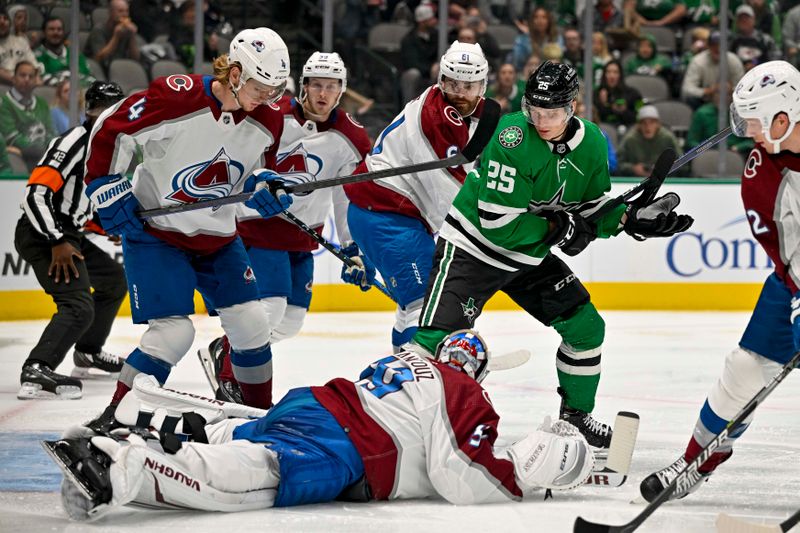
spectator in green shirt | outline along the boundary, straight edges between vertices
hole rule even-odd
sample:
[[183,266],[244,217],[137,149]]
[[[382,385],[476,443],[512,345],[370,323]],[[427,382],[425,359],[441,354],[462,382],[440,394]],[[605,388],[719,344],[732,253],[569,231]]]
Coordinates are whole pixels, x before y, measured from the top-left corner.
[[37,69],[33,64],[27,61],[20,61],[15,67],[12,87],[0,100],[0,133],[5,139],[8,151],[22,156],[29,168],[33,168],[44,153],[50,141],[55,135],[51,119],[51,112],[48,104],[43,97],[33,95],[33,91],[37,77]]
[[640,75],[661,76],[670,83],[672,80],[672,63],[670,59],[663,54],[658,53],[655,38],[650,34],[645,33],[638,39],[637,54],[626,61],[625,68],[625,75],[637,74]]
[[[57,85],[64,76],[69,74],[70,66],[70,47],[66,45],[63,20],[58,17],[48,17],[43,24],[44,38],[41,45],[34,50],[37,60],[44,66],[43,82],[48,85]],[[93,81],[84,54],[78,54],[78,70],[83,84],[88,84]]]
[[618,61],[612,59],[603,69],[600,84],[594,99],[596,103],[600,122],[618,125],[631,126],[636,120],[637,111],[642,105],[642,96],[637,90],[625,84],[622,68]]
[[487,89],[486,96],[493,98],[500,104],[503,113],[517,112],[521,110],[521,100],[525,90],[525,81],[518,79],[517,72],[513,64],[509,63],[502,64],[497,73],[496,82]]
[[626,4],[634,4],[636,16],[641,25],[658,26],[667,26],[679,24],[687,13],[687,5],[681,0],[626,0]]

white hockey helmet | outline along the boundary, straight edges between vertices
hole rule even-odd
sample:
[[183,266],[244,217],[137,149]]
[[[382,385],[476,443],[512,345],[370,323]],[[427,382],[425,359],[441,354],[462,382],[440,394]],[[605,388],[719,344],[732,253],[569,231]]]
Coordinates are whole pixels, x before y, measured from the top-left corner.
[[488,373],[488,360],[489,354],[484,339],[474,330],[465,329],[452,332],[438,345],[435,359],[439,362],[446,364],[457,369],[471,377],[480,383]]
[[309,58],[304,65],[300,79],[300,88],[299,101],[303,101],[305,97],[305,86],[308,78],[315,77],[341,80],[341,91],[334,107],[338,104],[346,89],[347,83],[347,70],[344,63],[338,53],[327,53],[316,51]]
[[242,30],[235,36],[231,42],[228,56],[229,62],[238,62],[242,70],[239,86],[233,89],[237,92],[249,78],[267,86],[279,88],[275,97],[270,99],[270,103],[277,101],[283,93],[290,73],[290,60],[287,46],[279,35],[269,28],[261,27],[259,28]]
[[455,40],[441,58],[440,62],[439,85],[444,92],[443,81],[445,77],[462,82],[483,82],[478,96],[483,96],[486,89],[489,66],[487,61],[479,44],[464,43]]
[[[751,137],[756,133],[761,132],[767,141],[773,144],[776,153],[780,150],[779,146],[792,132],[796,124],[800,119],[800,72],[792,65],[784,61],[770,61],[754,67],[743,76],[733,92],[730,113],[731,128],[736,136]],[[791,125],[780,139],[772,139],[770,133],[772,122],[776,115],[782,112],[786,113]]]

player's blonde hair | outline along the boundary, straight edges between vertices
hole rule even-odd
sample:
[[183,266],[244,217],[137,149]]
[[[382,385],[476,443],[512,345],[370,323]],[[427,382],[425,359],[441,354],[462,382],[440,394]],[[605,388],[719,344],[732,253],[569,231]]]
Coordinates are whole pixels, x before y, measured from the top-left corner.
[[242,70],[241,65],[237,62],[229,62],[228,54],[222,54],[213,61],[213,75],[215,80],[226,86],[230,83],[230,71],[233,66],[235,66]]

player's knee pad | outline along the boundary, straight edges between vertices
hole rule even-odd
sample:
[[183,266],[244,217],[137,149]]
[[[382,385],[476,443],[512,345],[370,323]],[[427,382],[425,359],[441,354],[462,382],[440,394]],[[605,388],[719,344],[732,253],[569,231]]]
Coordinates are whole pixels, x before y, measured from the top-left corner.
[[153,319],[148,322],[148,328],[142,336],[139,347],[141,351],[150,356],[168,363],[172,366],[176,365],[190,348],[194,340],[195,332],[193,324],[187,316],[174,316],[165,318]]
[[276,329],[283,319],[287,309],[287,301],[286,297],[267,297],[260,300],[261,304],[267,312],[268,319],[274,342],[275,329]]
[[593,304],[589,302],[580,306],[565,318],[560,318],[553,321],[552,325],[561,336],[563,341],[577,352],[581,352],[598,348],[603,344],[605,329],[605,323]]
[[237,351],[258,349],[268,345],[271,333],[269,320],[262,304],[255,300],[223,308],[217,310],[220,317],[222,326],[229,339],[232,349]]
[[304,322],[307,312],[306,308],[292,305],[288,305],[281,321],[273,330],[272,335],[272,343],[285,339],[293,337],[299,333]]
[[709,405],[716,415],[727,420],[732,419],[751,398],[773,377],[782,369],[780,364],[748,350],[738,347],[727,355],[722,375],[712,389],[708,397]]

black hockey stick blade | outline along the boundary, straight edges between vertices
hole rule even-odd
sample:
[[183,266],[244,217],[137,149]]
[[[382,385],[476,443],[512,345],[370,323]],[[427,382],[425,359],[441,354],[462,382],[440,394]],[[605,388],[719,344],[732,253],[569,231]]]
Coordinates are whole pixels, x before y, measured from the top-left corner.
[[[282,183],[277,180],[271,185],[275,190],[280,189],[287,193],[307,193],[317,189],[385,178],[406,174],[441,169],[474,161],[492,138],[500,117],[500,105],[488,97],[484,102],[482,114],[475,131],[463,150],[447,158],[404,166],[351,175],[346,175],[324,180],[299,183]],[[143,219],[239,203],[247,201],[254,193],[241,193],[194,203],[143,210],[136,213]]]
[[612,210],[621,205],[640,193],[642,195],[636,200],[639,201],[646,196],[652,201],[670,171],[677,156],[674,150],[670,149],[666,149],[660,154],[653,167],[649,176],[644,180],[619,196],[608,201],[599,209],[585,219],[591,222],[598,220]]

